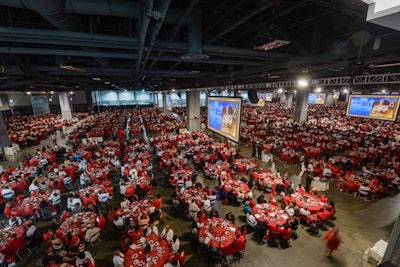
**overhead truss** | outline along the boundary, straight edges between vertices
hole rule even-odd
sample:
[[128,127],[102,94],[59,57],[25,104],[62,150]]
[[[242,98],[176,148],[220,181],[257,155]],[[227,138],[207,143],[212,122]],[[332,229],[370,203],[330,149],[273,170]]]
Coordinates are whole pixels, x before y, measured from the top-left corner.
[[[362,85],[375,85],[396,84],[400,84],[400,73],[392,73],[388,74],[363,75],[351,77],[353,76],[350,76],[326,78],[314,79],[310,82],[311,86],[339,86]],[[207,87],[197,88],[192,89],[207,91],[212,90],[233,90],[260,89],[292,88],[297,87],[297,81],[278,81],[276,82],[269,82],[259,83],[228,85]]]

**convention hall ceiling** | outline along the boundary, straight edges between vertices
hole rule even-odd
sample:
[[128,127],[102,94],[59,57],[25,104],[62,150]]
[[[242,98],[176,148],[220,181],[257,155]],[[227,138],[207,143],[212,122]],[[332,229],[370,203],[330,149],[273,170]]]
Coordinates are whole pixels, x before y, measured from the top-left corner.
[[0,0],[0,90],[25,90],[32,88],[66,89],[70,88],[91,89],[146,89],[156,91],[174,88],[178,89],[222,85],[293,80],[302,75],[313,78],[395,73],[400,63],[400,44],[400,33],[392,29],[366,22],[367,4],[360,0],[217,0],[135,0]]

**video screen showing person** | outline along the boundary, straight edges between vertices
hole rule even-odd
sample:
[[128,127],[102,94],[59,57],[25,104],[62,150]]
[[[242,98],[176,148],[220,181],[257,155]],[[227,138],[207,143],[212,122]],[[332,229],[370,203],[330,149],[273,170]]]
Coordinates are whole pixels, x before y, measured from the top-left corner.
[[208,128],[238,143],[239,137],[240,120],[241,108],[241,98],[215,97],[209,97],[208,102]]

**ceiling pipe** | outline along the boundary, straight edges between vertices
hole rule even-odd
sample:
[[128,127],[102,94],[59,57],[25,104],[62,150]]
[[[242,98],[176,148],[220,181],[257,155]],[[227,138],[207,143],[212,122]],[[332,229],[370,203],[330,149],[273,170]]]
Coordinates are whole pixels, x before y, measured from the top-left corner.
[[[32,9],[39,13],[43,17],[60,30],[81,32],[84,28],[78,16],[74,14],[66,14],[64,11],[64,0],[19,0],[24,7]],[[102,66],[106,66],[110,62],[106,59],[100,59],[94,58],[94,60]],[[83,50],[88,50],[92,51],[96,48],[87,49],[89,48],[83,48]]]
[[[135,2],[128,0],[65,0],[64,9],[65,14],[97,15],[102,16],[110,16],[126,18],[130,18],[137,19],[139,16],[139,9],[137,0]],[[181,9],[170,8],[166,14],[164,22],[174,24],[178,23],[180,19],[184,13]],[[24,4],[24,0],[1,0],[0,6],[5,6],[17,8],[32,8]]]
[[139,71],[137,73],[137,80],[139,81],[140,76],[144,69],[146,65],[158,34],[161,27],[163,23],[165,15],[168,9],[171,0],[160,0],[162,1],[157,1],[158,5],[158,6],[154,7],[153,13],[157,11],[158,17],[159,15],[158,19],[154,18],[152,18],[156,20],[153,24],[151,28],[151,31],[146,38],[145,47],[145,54],[143,58],[143,61],[141,62]]
[[62,49],[40,48],[36,48],[14,47],[0,47],[0,54],[17,54],[38,55],[42,55],[65,56],[69,56],[90,57],[109,58],[132,59],[137,59],[137,54],[119,53],[113,52],[97,51],[93,51],[71,50]]

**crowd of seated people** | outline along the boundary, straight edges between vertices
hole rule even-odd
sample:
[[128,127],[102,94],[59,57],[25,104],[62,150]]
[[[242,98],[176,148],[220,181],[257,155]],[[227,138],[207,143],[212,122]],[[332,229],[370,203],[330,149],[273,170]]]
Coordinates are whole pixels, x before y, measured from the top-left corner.
[[159,134],[174,133],[180,129],[184,129],[186,126],[184,121],[180,119],[173,115],[168,115],[163,113],[162,109],[158,108],[147,108],[141,110],[141,114],[147,133],[154,133]]
[[65,126],[70,126],[78,121],[77,117],[71,120],[63,120],[60,114],[52,114],[24,116],[16,116],[4,117],[4,121],[7,127],[8,132],[10,141],[18,144],[22,146],[30,145],[38,145],[43,138],[47,138],[49,136],[53,133]]
[[[242,139],[246,141],[249,146],[255,146],[257,151],[261,145],[263,154],[273,154],[279,157],[284,161],[288,163],[312,162],[318,171],[325,164],[329,165],[335,179],[341,179],[341,184],[349,182],[350,186],[344,187],[344,191],[356,191],[363,196],[380,198],[384,196],[384,188],[399,185],[400,170],[399,166],[400,138],[400,124],[387,121],[367,119],[345,116],[346,102],[335,102],[332,106],[312,105],[308,106],[308,116],[306,122],[298,123],[293,120],[293,109],[285,109],[282,104],[269,104],[265,107],[244,107],[242,114],[241,135]],[[371,173],[367,181],[357,178],[357,173],[362,172],[362,167],[367,167]],[[375,193],[358,192],[360,186],[367,186]],[[323,178],[323,172],[316,172],[314,176]],[[341,159],[332,162],[337,156]],[[354,181],[358,186],[351,186]],[[376,177],[375,183],[370,182]],[[253,152],[253,157],[257,156]]]

